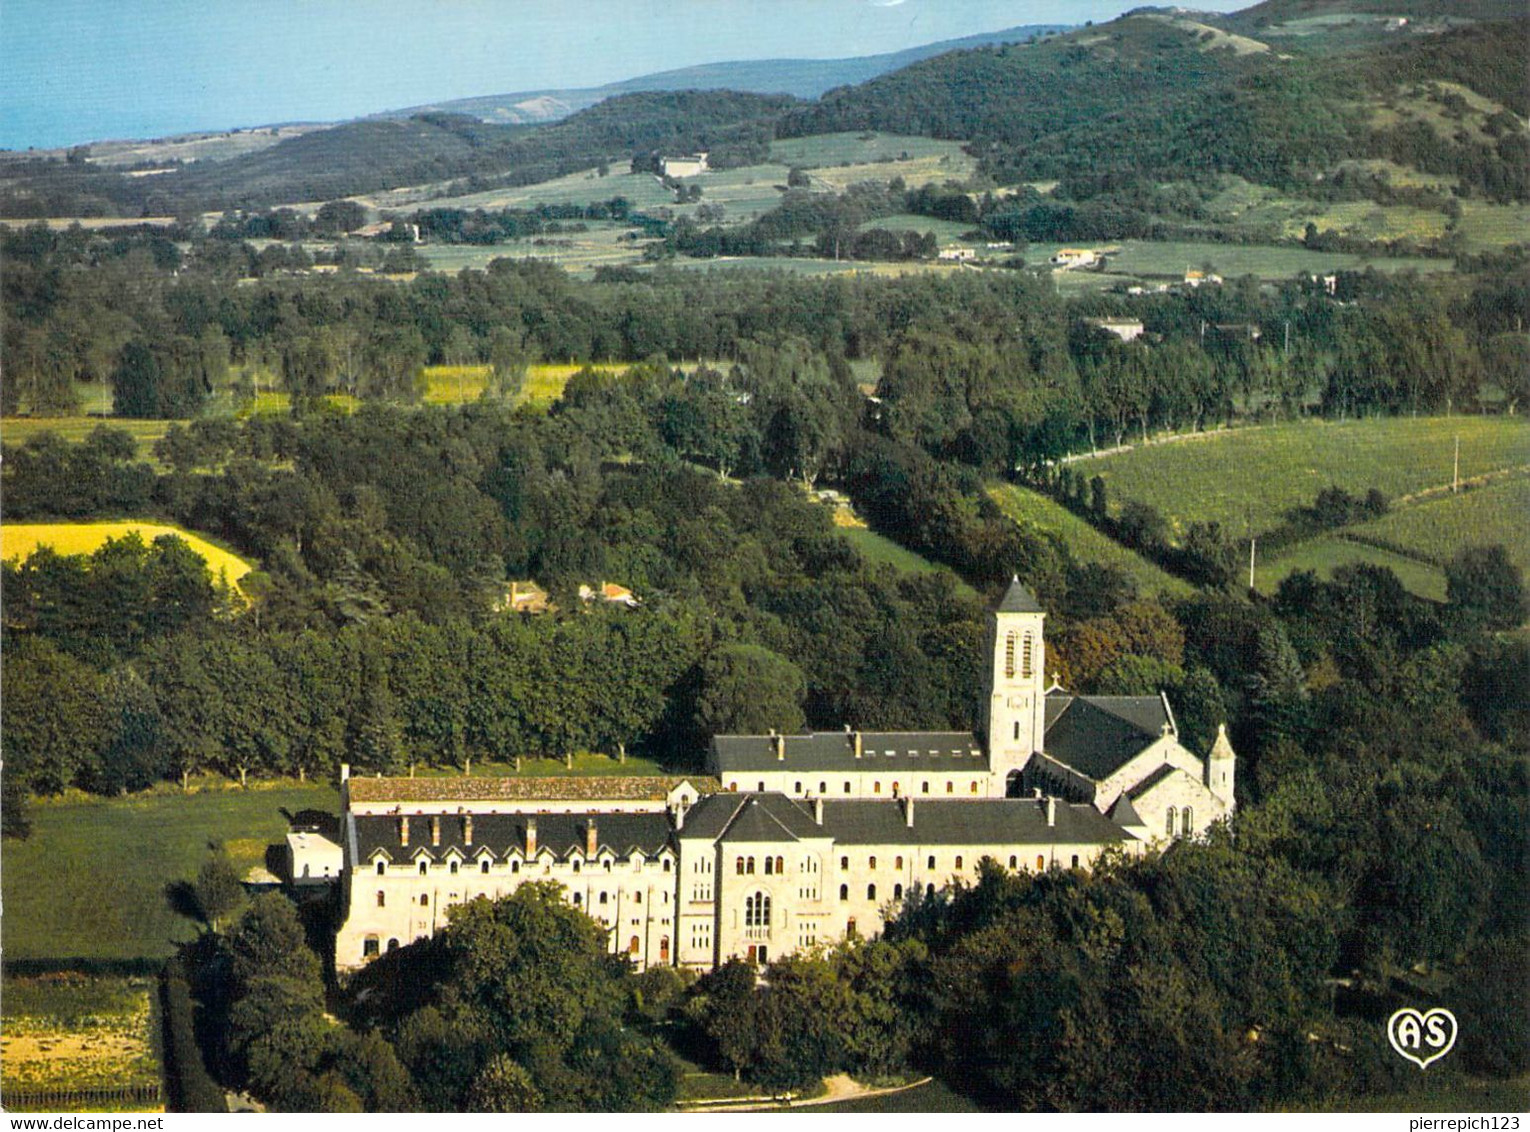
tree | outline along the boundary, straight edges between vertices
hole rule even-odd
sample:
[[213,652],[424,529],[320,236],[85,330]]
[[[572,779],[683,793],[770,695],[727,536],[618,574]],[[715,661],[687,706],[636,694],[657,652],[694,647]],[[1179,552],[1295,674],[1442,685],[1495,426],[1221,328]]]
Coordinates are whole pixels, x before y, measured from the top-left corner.
[[247,988],[254,980],[265,978],[289,979],[301,984],[319,983],[319,961],[307,945],[304,930],[291,900],[281,893],[271,892],[256,897],[227,936],[227,946],[231,961],[231,971],[237,985]]
[[1510,559],[1503,545],[1466,547],[1456,553],[1446,565],[1447,599],[1450,609],[1463,624],[1488,630],[1506,630],[1517,628],[1525,618],[1526,608],[1521,571]]
[[696,699],[695,726],[703,735],[762,733],[769,729],[788,734],[800,730],[804,722],[802,702],[807,686],[802,671],[786,658],[759,645],[731,644],[718,647],[701,664],[701,686]]
[[244,890],[238,874],[226,849],[220,842],[210,845],[210,854],[200,867],[192,888],[202,920],[214,931],[218,931],[224,922],[244,901]]

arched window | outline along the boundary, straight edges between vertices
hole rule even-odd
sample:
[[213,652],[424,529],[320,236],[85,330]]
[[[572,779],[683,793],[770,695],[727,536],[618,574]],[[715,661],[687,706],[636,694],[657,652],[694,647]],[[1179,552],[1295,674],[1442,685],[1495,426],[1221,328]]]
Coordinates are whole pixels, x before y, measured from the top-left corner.
[[903,856],[899,855],[895,857],[894,868],[897,870],[902,870],[904,866],[904,861]]
[[868,862],[868,866],[870,870],[875,870],[877,866],[877,859],[874,855],[869,857]]
[[1017,859],[1016,855],[1010,855],[1008,863],[1009,870],[1017,870]]
[[581,862],[578,860],[574,860],[572,864],[572,871],[576,874],[581,873]]
[[876,888],[875,884],[869,884],[867,887],[867,900],[876,900]]
[[659,947],[659,959],[661,963],[668,963],[670,956],[670,941],[668,936],[661,936]]
[[746,896],[745,911],[745,927],[769,927],[771,914],[771,899],[769,895],[764,893],[757,893]]
[[370,958],[376,957],[379,953],[379,940],[377,936],[366,936],[363,942],[363,958]]
[[1012,631],[1006,635],[1005,646],[1004,672],[1006,679],[1012,679],[1015,675],[1016,634]]
[[573,902],[574,906],[578,907],[582,905],[582,894],[576,892],[573,896]]
[[1045,855],[1038,855],[1036,859],[1036,868],[1038,872],[1043,871],[1045,867]]
[[977,781],[973,781],[970,786],[970,793],[975,794],[979,794],[979,784]]
[[1071,858],[1071,868],[1077,869],[1080,864],[1080,858],[1078,854],[1073,854]]
[[822,795],[826,793],[826,783],[821,781],[819,784],[818,791],[819,795]]
[[376,869],[377,875],[385,875],[386,869],[386,862],[380,859],[376,864]]
[[603,906],[608,903],[608,895],[605,891],[598,894],[598,904]]
[[512,874],[518,874],[520,871],[520,864],[517,860],[517,862],[512,862],[511,866],[511,870]]
[[928,883],[926,889],[926,897],[933,897],[935,893],[935,887],[933,883]]
[[758,784],[758,788],[757,792],[765,793],[766,784],[762,779]]
[[954,783],[948,780],[946,784],[946,789],[948,794],[954,793]]
[[841,901],[848,901],[848,893],[849,889],[847,884],[841,884],[839,891],[839,897]]
[[636,904],[642,904],[642,896],[641,892],[633,893],[633,902]]
[[963,857],[959,855],[956,856],[954,866],[956,870],[961,870],[963,867]]
[[422,859],[419,863],[419,875],[428,875],[428,862]]
[[671,872],[671,861],[666,858],[662,863],[662,870],[665,874]]
[[881,785],[880,781],[874,781],[874,787],[873,791],[876,795],[881,793]]
[[776,875],[785,875],[785,868],[784,857],[778,856],[776,858]]
[[1166,835],[1170,837],[1174,836],[1176,832],[1176,808],[1170,805],[1166,812]]
[[1034,646],[1034,635],[1028,631],[1023,638],[1021,665],[1021,676],[1029,679],[1033,674]]
[[802,794],[802,783],[798,781],[794,783],[794,792],[798,794]]
[[893,892],[893,896],[894,900],[901,900],[903,896],[903,886],[900,884],[895,884]]
[[848,779],[844,784],[843,792],[846,794],[850,794],[852,790],[851,782]]
[[746,858],[745,870],[746,875],[754,875],[756,870],[756,862],[754,857],[751,856]]
[[482,860],[480,870],[482,874],[488,874],[490,871],[490,860],[486,858]]
[[900,784],[896,781],[892,782],[891,792],[893,797],[896,798],[900,796]]
[[421,894],[419,902],[422,907],[429,907],[429,898],[428,894]]
[[1191,807],[1187,806],[1182,810],[1182,821],[1181,828],[1184,836],[1191,836],[1193,833],[1193,811]]
[[936,858],[934,855],[930,855],[927,860],[927,868],[933,871],[936,867]]
[[459,872],[459,862],[454,860],[450,864],[450,868],[449,870],[451,875],[457,875]]
[[399,940],[396,938],[390,938],[387,945],[387,950],[391,952],[398,949],[399,945]]
[[921,793],[925,794],[929,794],[929,782],[926,780],[921,783]]
[[385,891],[379,890],[376,895],[376,906],[380,908],[385,907],[386,901]]
[[773,858],[767,855],[764,859],[764,874],[768,876],[773,874],[774,870],[773,865],[774,865]]
[[842,871],[848,871],[849,867],[849,860],[848,856],[841,856],[840,867]]
[[630,939],[629,944],[629,955],[636,956],[640,950],[640,940],[637,935],[633,935]]
[[736,875],[744,875],[744,858],[740,856],[736,858]]

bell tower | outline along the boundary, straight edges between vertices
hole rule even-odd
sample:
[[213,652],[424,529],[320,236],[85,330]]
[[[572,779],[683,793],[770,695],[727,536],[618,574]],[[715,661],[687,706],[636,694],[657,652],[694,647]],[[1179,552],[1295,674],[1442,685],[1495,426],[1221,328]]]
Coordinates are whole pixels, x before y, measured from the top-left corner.
[[1045,651],[1043,629],[1045,610],[1016,577],[992,615],[990,636],[991,670],[990,693],[985,712],[984,732],[991,771],[1000,782],[1001,795],[1011,773],[1021,770],[1033,754],[1042,750],[1045,725]]

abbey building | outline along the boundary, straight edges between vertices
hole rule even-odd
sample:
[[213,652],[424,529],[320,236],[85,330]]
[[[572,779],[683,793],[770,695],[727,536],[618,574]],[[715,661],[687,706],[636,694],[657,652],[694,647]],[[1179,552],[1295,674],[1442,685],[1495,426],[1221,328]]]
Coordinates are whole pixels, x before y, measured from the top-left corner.
[[707,970],[736,956],[759,962],[848,936],[876,934],[907,897],[973,878],[985,856],[1010,869],[1089,868],[1105,850],[1139,853],[1151,843],[1195,834],[1232,812],[1236,758],[1223,732],[1204,758],[1183,747],[1166,697],[1076,697],[1045,681],[1044,610],[1017,580],[990,617],[990,687],[979,732],[844,732],[715,736],[706,775],[687,777],[372,779],[346,777],[342,783],[343,923],[336,940],[336,967],[346,970],[444,927],[450,906],[481,896],[501,897],[528,880],[554,880],[570,901],[608,928],[610,947],[641,966],[677,964]]

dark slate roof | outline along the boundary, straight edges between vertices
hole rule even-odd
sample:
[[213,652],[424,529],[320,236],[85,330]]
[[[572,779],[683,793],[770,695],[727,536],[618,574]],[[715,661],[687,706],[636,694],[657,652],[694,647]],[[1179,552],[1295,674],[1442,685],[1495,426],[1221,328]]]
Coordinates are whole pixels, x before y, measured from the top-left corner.
[[1122,827],[1140,826],[1144,824],[1131,802],[1127,794],[1123,793],[1109,809],[1108,815],[1111,820]]
[[1166,763],[1158,768],[1154,772],[1131,788],[1128,793],[1132,799],[1142,796],[1165,779],[1172,775],[1178,768]]
[[589,821],[595,820],[599,847],[624,858],[636,850],[652,857],[670,843],[670,821],[663,813],[598,813],[594,814],[473,814],[473,841],[470,846],[463,841],[463,823],[459,815],[441,815],[439,846],[431,846],[431,826],[429,817],[411,816],[409,846],[399,844],[399,818],[389,815],[356,815],[356,861],[367,861],[377,849],[384,849],[392,860],[414,859],[422,849],[433,860],[439,861],[454,847],[464,856],[476,859],[486,846],[497,859],[503,859],[513,850],[525,854],[527,821],[536,820],[538,851],[545,847],[561,858],[576,849],[583,854]]
[[1015,576],[997,608],[998,613],[1044,613],[1045,611],[1031,592]]
[[824,801],[824,829],[839,844],[928,844],[983,845],[1062,843],[1069,844],[1101,844],[1126,840],[1125,831],[1090,805],[1056,802],[1056,826],[1047,826],[1046,800],[1028,799],[947,800],[927,801],[921,799],[913,803],[913,826],[908,827],[905,806],[908,801]]
[[971,732],[861,732],[862,759],[854,758],[854,732],[826,732],[785,735],[785,759],[777,759],[776,738],[768,735],[719,735],[712,740],[717,772],[786,771],[848,773],[878,770],[987,770],[988,762],[981,741]]
[[699,837],[730,842],[787,841],[826,835],[813,819],[811,807],[794,801],[779,793],[737,793],[727,792],[702,798],[687,812],[681,832],[683,837]]
[[1055,692],[1047,697],[1044,751],[1047,756],[1096,781],[1106,778],[1162,735],[1164,726],[1171,722],[1161,697],[1085,697]]

